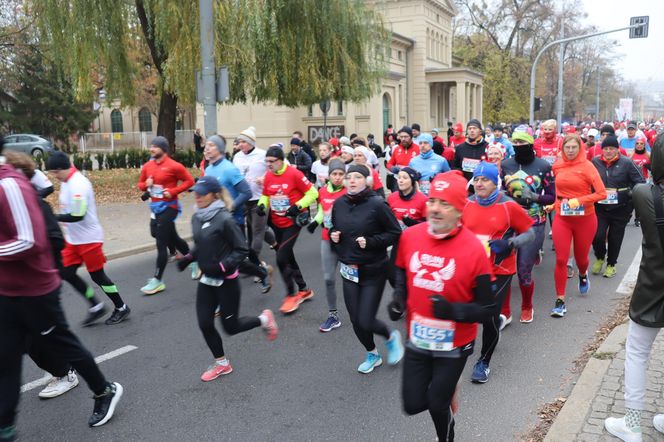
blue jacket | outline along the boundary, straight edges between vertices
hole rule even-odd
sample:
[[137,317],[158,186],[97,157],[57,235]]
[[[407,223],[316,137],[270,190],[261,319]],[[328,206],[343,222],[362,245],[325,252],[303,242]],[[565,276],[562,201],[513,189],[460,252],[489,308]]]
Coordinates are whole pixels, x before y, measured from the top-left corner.
[[421,154],[411,159],[409,166],[410,167],[418,171],[421,175],[423,180],[428,180],[434,177],[436,174],[449,171],[450,169],[449,165],[446,159],[441,156],[436,154],[432,151]]

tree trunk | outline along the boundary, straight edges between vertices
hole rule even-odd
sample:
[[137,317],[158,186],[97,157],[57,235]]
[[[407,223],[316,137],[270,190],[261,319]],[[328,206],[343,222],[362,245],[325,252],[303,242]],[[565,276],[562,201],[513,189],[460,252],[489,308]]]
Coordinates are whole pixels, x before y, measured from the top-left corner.
[[176,119],[177,111],[177,96],[170,93],[162,89],[159,107],[157,134],[166,137],[173,152],[176,150],[175,140]]

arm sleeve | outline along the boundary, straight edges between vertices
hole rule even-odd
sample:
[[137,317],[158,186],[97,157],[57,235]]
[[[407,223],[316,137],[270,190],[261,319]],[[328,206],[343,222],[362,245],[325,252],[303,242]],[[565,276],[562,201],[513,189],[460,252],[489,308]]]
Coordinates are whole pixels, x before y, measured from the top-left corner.
[[297,167],[304,173],[308,173],[311,169],[312,163],[312,159],[310,155],[306,152],[305,153],[305,154],[300,156],[302,157],[304,161],[302,165]]
[[631,162],[631,166],[628,171],[631,183],[631,187],[632,187],[637,184],[641,183],[645,183],[645,180],[640,171],[634,162]]
[[515,237],[510,239],[510,243],[516,248],[518,248],[534,240],[535,238],[535,230],[531,227],[526,231],[520,234]]
[[577,198],[580,204],[592,204],[599,201],[606,199],[607,195],[606,189],[604,184],[596,168],[591,164],[591,167],[587,168],[586,171],[588,174],[591,181],[592,188],[594,189],[594,193],[582,196]]
[[443,173],[451,170],[448,162],[444,157],[442,163],[440,172]]
[[39,222],[39,217],[31,217],[22,192],[17,182],[10,178],[1,180],[0,189],[0,226],[2,226],[5,240],[0,241],[0,261],[13,261],[23,259],[33,253],[32,249],[35,243],[34,231],[37,229],[45,229],[43,221]]
[[407,296],[407,286],[406,271],[399,267],[394,267],[394,279],[393,300],[399,302],[406,306]]
[[58,214],[57,216],[56,214],[57,221],[61,222],[72,223],[82,221],[84,218],[84,216],[77,216],[70,214]]
[[243,235],[238,226],[233,219],[229,217],[224,221],[223,228],[223,236],[225,241],[230,245],[232,250],[230,254],[223,259],[221,263],[227,272],[236,270],[241,262],[247,258],[249,252],[247,243]]
[[383,232],[373,235],[365,237],[367,249],[384,248],[397,243],[401,232],[400,226],[388,204],[381,200],[377,205],[376,214],[383,229]]
[[261,196],[258,201],[257,205],[262,207],[267,208],[269,204],[269,197],[265,195],[261,195]]
[[314,220],[317,224],[321,225],[323,223],[324,217],[324,213],[321,205],[319,200],[317,212],[315,218],[314,216]]
[[139,190],[144,191],[146,191],[148,187],[145,182],[148,178],[146,170],[147,164],[148,163],[144,164],[141,170],[139,178],[138,185]]
[[490,274],[484,274],[476,277],[473,292],[475,297],[474,302],[468,303],[450,303],[451,308],[450,317],[445,319],[451,319],[457,322],[472,323],[481,322],[488,319],[492,316],[495,309],[495,301],[496,287]]
[[246,202],[248,202],[252,195],[252,193],[249,185],[244,178],[242,179],[234,185],[234,189],[239,193],[236,197],[233,202],[233,207],[237,209],[243,207]]
[[544,177],[544,193],[538,197],[538,203],[542,205],[549,205],[555,203],[555,197],[556,193],[555,188],[555,181],[550,169],[550,167],[548,171]]
[[177,178],[181,183],[172,189],[168,189],[172,197],[174,197],[185,191],[194,185],[194,181],[192,176],[184,166],[178,163],[176,174]]
[[38,194],[41,199],[42,197],[42,199],[47,197],[54,192],[54,188],[53,186],[49,186],[49,187],[42,188],[38,190]]
[[390,169],[397,164],[396,163],[395,159],[394,152],[392,152],[389,159],[386,164],[386,169],[387,167],[388,172],[392,170]]

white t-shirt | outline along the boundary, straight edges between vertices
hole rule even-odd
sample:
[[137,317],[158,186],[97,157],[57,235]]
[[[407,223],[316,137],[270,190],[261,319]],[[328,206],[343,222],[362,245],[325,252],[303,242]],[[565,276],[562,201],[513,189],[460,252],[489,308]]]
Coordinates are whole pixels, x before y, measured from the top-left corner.
[[62,223],[64,235],[67,242],[74,245],[98,243],[103,243],[103,231],[98,219],[97,214],[93,190],[91,183],[81,172],[75,171],[69,178],[69,179],[61,184],[59,197],[60,209],[60,214],[70,214],[74,216],[84,216],[82,221],[70,223]]
[[327,164],[323,165],[319,159],[312,164],[311,171],[316,177],[316,185],[319,189],[324,186],[329,175],[329,165]]
[[41,170],[35,168],[34,174],[31,180],[30,179],[31,184],[39,190],[45,189],[54,185]]
[[264,176],[267,170],[265,159],[266,151],[256,147],[248,154],[238,150],[233,159],[233,163],[241,172],[251,188],[252,194],[250,201],[255,201],[259,199],[262,194],[263,188],[262,184],[257,184],[256,179]]

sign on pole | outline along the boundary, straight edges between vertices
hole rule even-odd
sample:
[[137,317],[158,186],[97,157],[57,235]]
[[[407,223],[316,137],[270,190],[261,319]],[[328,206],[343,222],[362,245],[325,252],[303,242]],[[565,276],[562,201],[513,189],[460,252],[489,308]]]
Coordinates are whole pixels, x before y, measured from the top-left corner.
[[630,39],[639,38],[648,38],[649,16],[638,16],[636,17],[630,17],[630,26],[636,25],[640,25],[642,26],[635,27],[630,29],[629,37]]

